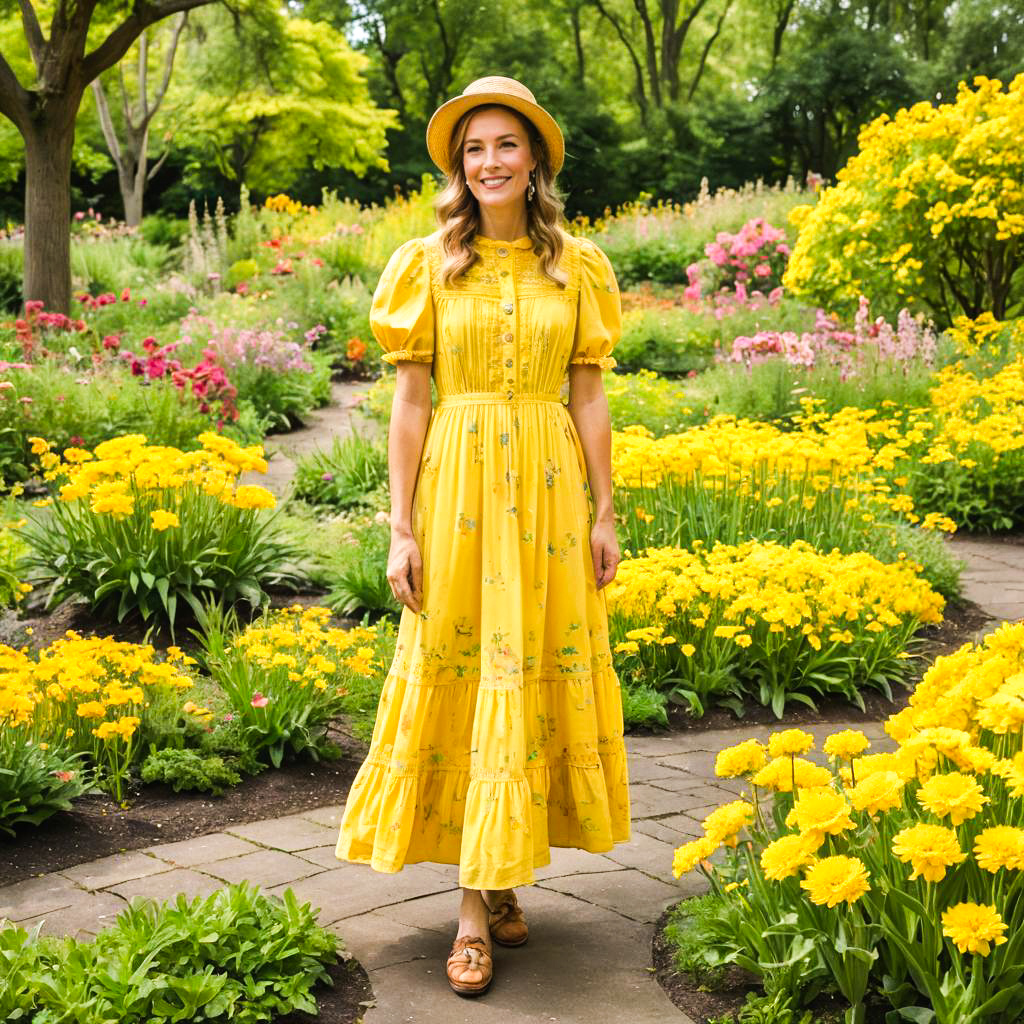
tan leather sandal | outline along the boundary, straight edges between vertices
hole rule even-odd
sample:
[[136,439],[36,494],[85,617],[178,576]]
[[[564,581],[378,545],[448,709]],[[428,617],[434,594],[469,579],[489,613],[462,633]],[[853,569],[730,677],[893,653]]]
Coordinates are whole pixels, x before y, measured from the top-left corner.
[[458,994],[464,996],[477,996],[487,991],[493,978],[493,962],[484,938],[463,936],[455,940],[447,962],[446,971],[450,987]]
[[492,939],[500,945],[508,947],[517,947],[525,944],[529,936],[528,927],[521,908],[514,892],[510,892],[503,896],[493,909],[487,904],[489,912],[489,929]]

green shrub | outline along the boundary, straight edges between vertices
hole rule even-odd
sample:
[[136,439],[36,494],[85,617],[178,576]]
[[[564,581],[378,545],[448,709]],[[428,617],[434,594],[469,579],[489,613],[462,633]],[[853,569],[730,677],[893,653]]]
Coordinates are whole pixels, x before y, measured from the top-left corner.
[[632,370],[648,369],[659,373],[678,376],[703,370],[713,363],[715,352],[714,342],[707,337],[687,330],[687,326],[695,317],[681,308],[654,308],[628,312],[624,315],[622,336],[615,348],[615,358],[621,367]]
[[666,709],[668,699],[664,693],[644,684],[621,680],[621,695],[624,723],[626,727],[639,727],[668,726],[668,719]]
[[216,434],[203,434],[199,453],[185,453],[164,447],[148,447],[139,435],[123,437],[98,446],[92,456],[73,448],[63,461],[45,450],[45,441],[35,442],[51,485],[61,496],[45,509],[33,509],[23,535],[32,550],[25,560],[29,581],[45,587],[50,606],[71,597],[81,598],[99,615],[114,615],[119,622],[131,614],[174,627],[180,606],[199,614],[203,597],[211,596],[229,606],[242,599],[257,607],[265,601],[264,586],[293,584],[300,578],[294,562],[300,555],[276,535],[273,518],[263,511],[275,507],[275,498],[262,487],[236,484],[242,471],[266,469],[261,449],[243,449]]
[[82,762],[84,755],[37,742],[25,730],[10,728],[5,720],[0,717],[0,832],[13,836],[18,824],[38,825],[58,811],[71,809],[72,801],[90,788],[93,776],[91,769]]
[[629,426],[642,425],[656,437],[680,431],[704,420],[703,409],[694,410],[689,404],[690,384],[668,380],[649,370],[640,370],[634,374],[614,374],[606,377],[604,385],[613,429],[621,431]]
[[343,439],[335,438],[329,451],[304,456],[298,463],[294,480],[294,496],[311,504],[328,506],[335,509],[367,508],[374,510],[388,507],[388,455],[385,443],[369,440],[357,434],[352,434]]
[[23,307],[22,292],[24,268],[23,263],[23,248],[20,242],[0,241],[0,311],[12,314],[20,313]]
[[170,905],[135,897],[114,923],[90,941],[43,939],[16,926],[0,930],[0,1014],[7,1020],[30,1019],[36,1024],[90,1024],[210,1021],[254,1024],[297,1011],[316,1013],[315,985],[331,982],[325,966],[336,962],[341,940],[318,925],[310,903],[300,905],[290,888],[279,898],[265,895],[245,881],[189,901],[183,893]]
[[141,766],[140,774],[143,782],[168,784],[177,792],[185,790],[210,792],[214,795],[221,795],[227,787],[237,785],[242,777],[228,765],[221,756],[213,755],[205,757],[195,750],[168,748],[151,752]]
[[387,561],[391,540],[390,523],[371,520],[352,525],[344,540],[322,558],[323,576],[330,590],[325,603],[337,613],[350,616],[364,612],[399,614],[402,606],[393,595],[386,575]]

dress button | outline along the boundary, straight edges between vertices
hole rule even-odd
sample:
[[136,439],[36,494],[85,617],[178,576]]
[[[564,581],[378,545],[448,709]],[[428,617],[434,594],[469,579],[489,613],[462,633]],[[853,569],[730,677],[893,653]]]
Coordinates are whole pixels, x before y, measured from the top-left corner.
[[514,305],[511,303],[505,303],[502,308],[503,308],[503,312],[507,315],[512,315],[514,311]]
[[507,398],[508,400],[512,400],[514,396],[514,391],[508,391],[507,394]]
[[508,359],[505,362],[505,366],[510,369],[513,365],[513,361],[512,359]]
[[509,249],[502,247],[497,249],[497,255],[501,258],[506,258],[509,254]]
[[514,340],[514,336],[512,332],[508,332],[503,335],[503,340],[506,342],[511,342]]

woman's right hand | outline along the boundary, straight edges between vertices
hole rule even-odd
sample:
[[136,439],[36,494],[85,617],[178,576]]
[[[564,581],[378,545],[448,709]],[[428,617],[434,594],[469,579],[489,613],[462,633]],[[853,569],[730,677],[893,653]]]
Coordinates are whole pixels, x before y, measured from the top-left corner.
[[386,574],[394,597],[415,612],[420,612],[422,601],[422,586],[423,566],[419,547],[411,531],[400,531],[392,528],[391,543]]

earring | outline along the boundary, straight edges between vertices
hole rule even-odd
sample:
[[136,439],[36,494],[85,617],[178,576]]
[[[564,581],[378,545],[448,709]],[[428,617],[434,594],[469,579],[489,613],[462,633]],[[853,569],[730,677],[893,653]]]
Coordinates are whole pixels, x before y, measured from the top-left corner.
[[527,201],[530,202],[533,200],[536,190],[535,183],[535,172],[531,171],[529,177],[529,183],[527,193]]

